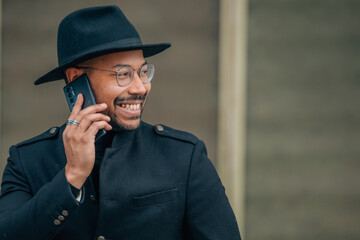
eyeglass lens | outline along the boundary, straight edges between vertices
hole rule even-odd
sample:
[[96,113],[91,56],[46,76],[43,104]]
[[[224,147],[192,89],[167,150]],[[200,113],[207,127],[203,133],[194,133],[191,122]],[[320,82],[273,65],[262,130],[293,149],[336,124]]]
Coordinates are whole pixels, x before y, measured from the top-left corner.
[[[134,76],[134,69],[129,66],[124,66],[117,71],[117,81],[120,86],[125,86],[129,84],[132,80]],[[148,83],[152,80],[154,73],[155,68],[153,64],[146,64],[137,72],[141,80],[144,84]]]

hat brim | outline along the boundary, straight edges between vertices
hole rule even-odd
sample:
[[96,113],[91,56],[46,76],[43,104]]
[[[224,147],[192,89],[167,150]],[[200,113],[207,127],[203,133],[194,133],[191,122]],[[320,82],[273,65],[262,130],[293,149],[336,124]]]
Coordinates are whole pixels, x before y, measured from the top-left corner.
[[76,64],[86,60],[106,54],[118,52],[128,51],[135,50],[143,50],[144,58],[150,57],[159,53],[160,53],[170,47],[172,45],[169,43],[160,43],[158,44],[147,44],[134,46],[124,47],[119,47],[108,45],[110,46],[99,46],[95,49],[88,50],[84,52],[79,53],[78,56],[73,56],[71,61],[63,63],[54,69],[37,79],[34,83],[36,85],[52,81],[60,80],[65,78],[65,74],[64,72],[67,68],[75,65]]

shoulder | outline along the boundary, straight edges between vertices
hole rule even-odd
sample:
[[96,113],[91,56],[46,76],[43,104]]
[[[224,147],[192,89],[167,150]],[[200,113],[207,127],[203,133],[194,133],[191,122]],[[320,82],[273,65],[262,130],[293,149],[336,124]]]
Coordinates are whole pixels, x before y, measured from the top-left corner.
[[52,139],[56,139],[60,134],[58,133],[61,131],[61,127],[60,127],[54,126],[56,127],[52,127],[46,131],[39,135],[29,139],[21,142],[15,145],[16,148],[20,148],[22,147],[31,145],[35,143],[41,142]]
[[151,125],[147,123],[143,122],[142,123],[141,127],[146,130],[151,131],[157,136],[165,138],[173,139],[173,140],[195,144],[197,144],[199,140],[197,137],[190,133],[172,128],[162,124]]

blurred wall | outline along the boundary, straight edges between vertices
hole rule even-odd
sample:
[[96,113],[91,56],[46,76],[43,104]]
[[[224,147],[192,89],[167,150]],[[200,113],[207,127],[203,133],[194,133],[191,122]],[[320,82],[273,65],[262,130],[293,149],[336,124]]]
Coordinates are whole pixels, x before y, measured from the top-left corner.
[[[248,19],[248,59],[246,189],[246,211],[245,218],[247,239],[285,239],[350,239],[360,239],[360,191],[358,187],[360,163],[359,139],[360,119],[357,103],[360,99],[359,76],[359,46],[360,2],[356,0],[249,0]],[[68,117],[68,110],[62,93],[63,81],[55,82],[34,87],[32,82],[39,76],[56,66],[56,29],[59,22],[67,13],[84,6],[114,3],[119,4],[140,32],[144,42],[170,41],[174,46],[162,54],[151,58],[158,68],[144,118],[152,123],[162,123],[193,132],[206,141],[211,159],[215,160],[217,96],[218,1],[169,1],[163,0],[145,1],[84,1],[4,0],[3,5],[3,32],[2,55],[3,64],[1,98],[1,132],[1,170],[5,164],[9,145],[38,134],[54,125],[61,125]]]
[[360,13],[360,0],[249,0],[249,46],[248,79],[248,121],[246,226],[248,239],[265,240],[330,239],[360,239],[360,173],[360,152],[359,148],[360,120],[359,104],[360,100]]
[[170,42],[174,45],[163,53],[147,60],[156,65],[156,75],[152,83],[152,90],[144,114],[143,119],[153,124],[162,123],[181,130],[190,131],[205,141],[211,160],[215,162],[216,151],[217,77],[218,1],[214,0],[186,1],[169,1],[165,0],[139,1],[124,0],[118,1],[94,1],[84,0],[72,1],[68,0],[56,1],[34,0],[3,0],[3,66],[1,127],[2,131],[1,142],[1,170],[5,166],[9,146],[41,133],[53,126],[63,124],[69,115],[69,111],[62,90],[65,81],[58,81],[34,87],[33,81],[43,74],[57,66],[56,41],[58,24],[65,15],[79,8],[90,6],[110,4],[116,4],[120,6],[139,32],[144,43]]

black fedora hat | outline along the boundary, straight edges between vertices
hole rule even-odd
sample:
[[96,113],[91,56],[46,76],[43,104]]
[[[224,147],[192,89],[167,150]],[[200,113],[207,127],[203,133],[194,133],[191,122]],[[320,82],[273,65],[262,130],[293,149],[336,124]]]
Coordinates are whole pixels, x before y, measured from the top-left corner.
[[36,85],[65,78],[64,70],[69,67],[85,60],[109,53],[142,49],[144,57],[149,57],[159,53],[171,46],[171,43],[147,44],[143,44],[138,33],[132,24],[128,20],[119,7],[113,5],[109,6],[103,6],[86,8],[78,10],[70,14],[63,19],[59,26],[58,33],[57,49],[58,57],[58,66],[54,69],[37,79],[34,83]]

